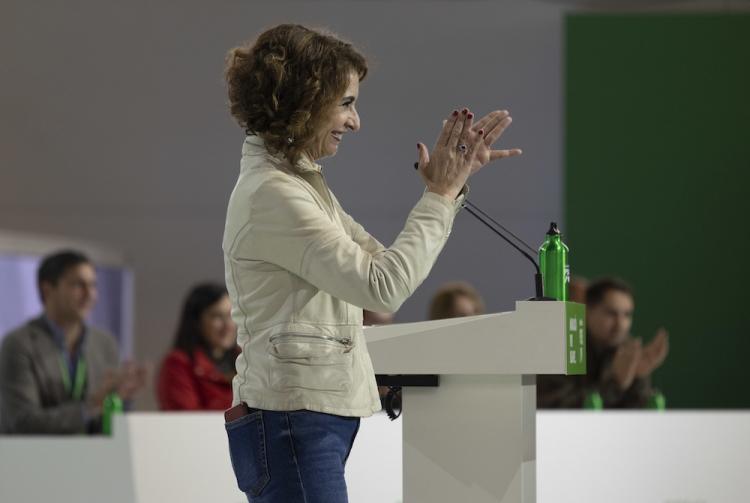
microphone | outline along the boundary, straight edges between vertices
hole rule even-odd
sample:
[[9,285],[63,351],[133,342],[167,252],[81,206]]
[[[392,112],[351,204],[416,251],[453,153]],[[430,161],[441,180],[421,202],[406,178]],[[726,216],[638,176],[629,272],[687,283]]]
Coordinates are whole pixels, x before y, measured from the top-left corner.
[[[544,291],[542,275],[538,264],[534,258],[526,251],[525,251],[499,230],[500,228],[533,253],[537,253],[534,249],[519,237],[496,220],[483,211],[476,205],[466,198],[462,204],[462,208],[468,212],[493,232],[504,240],[531,262],[535,269],[534,284],[535,282],[535,297],[527,299],[531,301],[553,301],[557,299],[544,296]],[[418,162],[414,162],[414,169],[418,170]]]

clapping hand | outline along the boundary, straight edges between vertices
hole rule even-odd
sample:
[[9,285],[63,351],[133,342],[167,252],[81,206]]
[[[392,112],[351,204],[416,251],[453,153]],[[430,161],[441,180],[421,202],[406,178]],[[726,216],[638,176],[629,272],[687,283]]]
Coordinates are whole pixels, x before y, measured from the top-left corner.
[[145,386],[147,374],[146,366],[130,361],[126,361],[122,366],[119,372],[119,381],[117,385],[117,394],[125,401],[132,399],[135,394]]
[[645,346],[642,345],[641,339],[629,339],[618,348],[613,359],[611,370],[614,377],[621,389],[625,390],[630,386],[635,378],[646,378],[664,362],[669,350],[668,333],[664,328],[660,328],[652,341]]
[[505,130],[512,123],[512,118],[507,110],[500,110],[491,112],[479,120],[472,128],[476,131],[483,131],[483,138],[481,144],[478,146],[471,173],[473,174],[487,164],[492,161],[522,154],[522,150],[517,148],[497,150],[492,149],[493,144],[498,140]]
[[90,393],[87,401],[88,413],[92,416],[98,416],[101,412],[102,405],[105,398],[110,393],[115,392],[125,401],[131,400],[136,393],[145,386],[148,371],[144,365],[129,361],[124,363],[119,370],[108,369],[103,376],[100,385]]
[[465,108],[460,112],[456,109],[443,123],[443,128],[431,153],[422,142],[417,145],[419,157],[418,169],[427,186],[428,190],[452,199],[458,195],[469,177],[493,160],[521,154],[521,149],[501,150],[492,150],[492,146],[512,121],[507,111],[492,112],[478,121],[476,126],[473,122],[474,114]]
[[642,352],[642,344],[641,339],[636,339],[630,338],[618,347],[612,360],[611,371],[614,378],[621,390],[625,390],[631,386],[636,376],[636,372],[641,360]]
[[669,350],[669,336],[667,331],[662,326],[657,332],[653,340],[642,349],[640,358],[636,370],[636,376],[640,378],[647,377],[664,362]]

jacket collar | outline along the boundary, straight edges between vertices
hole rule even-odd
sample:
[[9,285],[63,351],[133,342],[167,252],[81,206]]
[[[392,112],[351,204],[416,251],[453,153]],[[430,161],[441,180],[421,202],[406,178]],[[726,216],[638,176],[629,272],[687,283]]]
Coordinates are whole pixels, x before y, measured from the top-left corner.
[[[39,324],[45,328],[45,332],[52,336],[56,344],[65,352],[67,352],[65,348],[65,337],[62,329],[44,313],[38,318]],[[81,348],[83,347],[89,331],[89,327],[83,322],[81,337],[79,341],[77,353],[81,352]]]
[[243,143],[242,154],[243,158],[248,157],[262,156],[273,161],[275,165],[288,169],[296,168],[294,171],[300,172],[321,171],[321,166],[311,160],[307,156],[303,154],[294,167],[282,153],[271,153],[267,148],[262,138],[256,135],[248,135]]

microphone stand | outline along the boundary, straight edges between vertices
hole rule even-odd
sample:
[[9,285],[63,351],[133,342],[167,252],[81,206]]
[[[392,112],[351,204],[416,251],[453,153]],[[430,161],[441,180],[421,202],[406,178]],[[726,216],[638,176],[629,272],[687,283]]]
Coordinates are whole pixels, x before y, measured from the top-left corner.
[[[536,271],[534,279],[535,285],[535,297],[527,299],[531,301],[555,301],[556,299],[544,296],[542,275],[539,266],[532,256],[523,250],[490,223],[491,222],[495,225],[509,234],[533,253],[537,253],[533,248],[478,207],[467,199],[465,199],[461,207],[465,209],[487,227],[494,233],[499,236],[528,259],[534,266]],[[413,166],[415,170],[419,170],[419,163],[415,162]]]
[[474,217],[518,251],[532,263],[536,270],[534,279],[535,283],[535,297],[527,299],[531,301],[553,301],[557,299],[544,296],[542,275],[539,266],[532,256],[521,248],[499,230],[490,223],[491,222],[506,232],[529,249],[534,250],[529,245],[475,205],[467,199],[462,204],[462,208],[469,212]]

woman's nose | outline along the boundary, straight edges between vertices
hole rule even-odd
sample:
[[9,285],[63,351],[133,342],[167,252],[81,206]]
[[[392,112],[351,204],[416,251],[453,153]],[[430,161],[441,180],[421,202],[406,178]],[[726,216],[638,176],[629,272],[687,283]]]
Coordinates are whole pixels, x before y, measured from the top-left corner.
[[355,111],[350,114],[350,115],[346,123],[346,127],[350,130],[354,132],[358,131],[360,128],[360,119],[358,113]]

